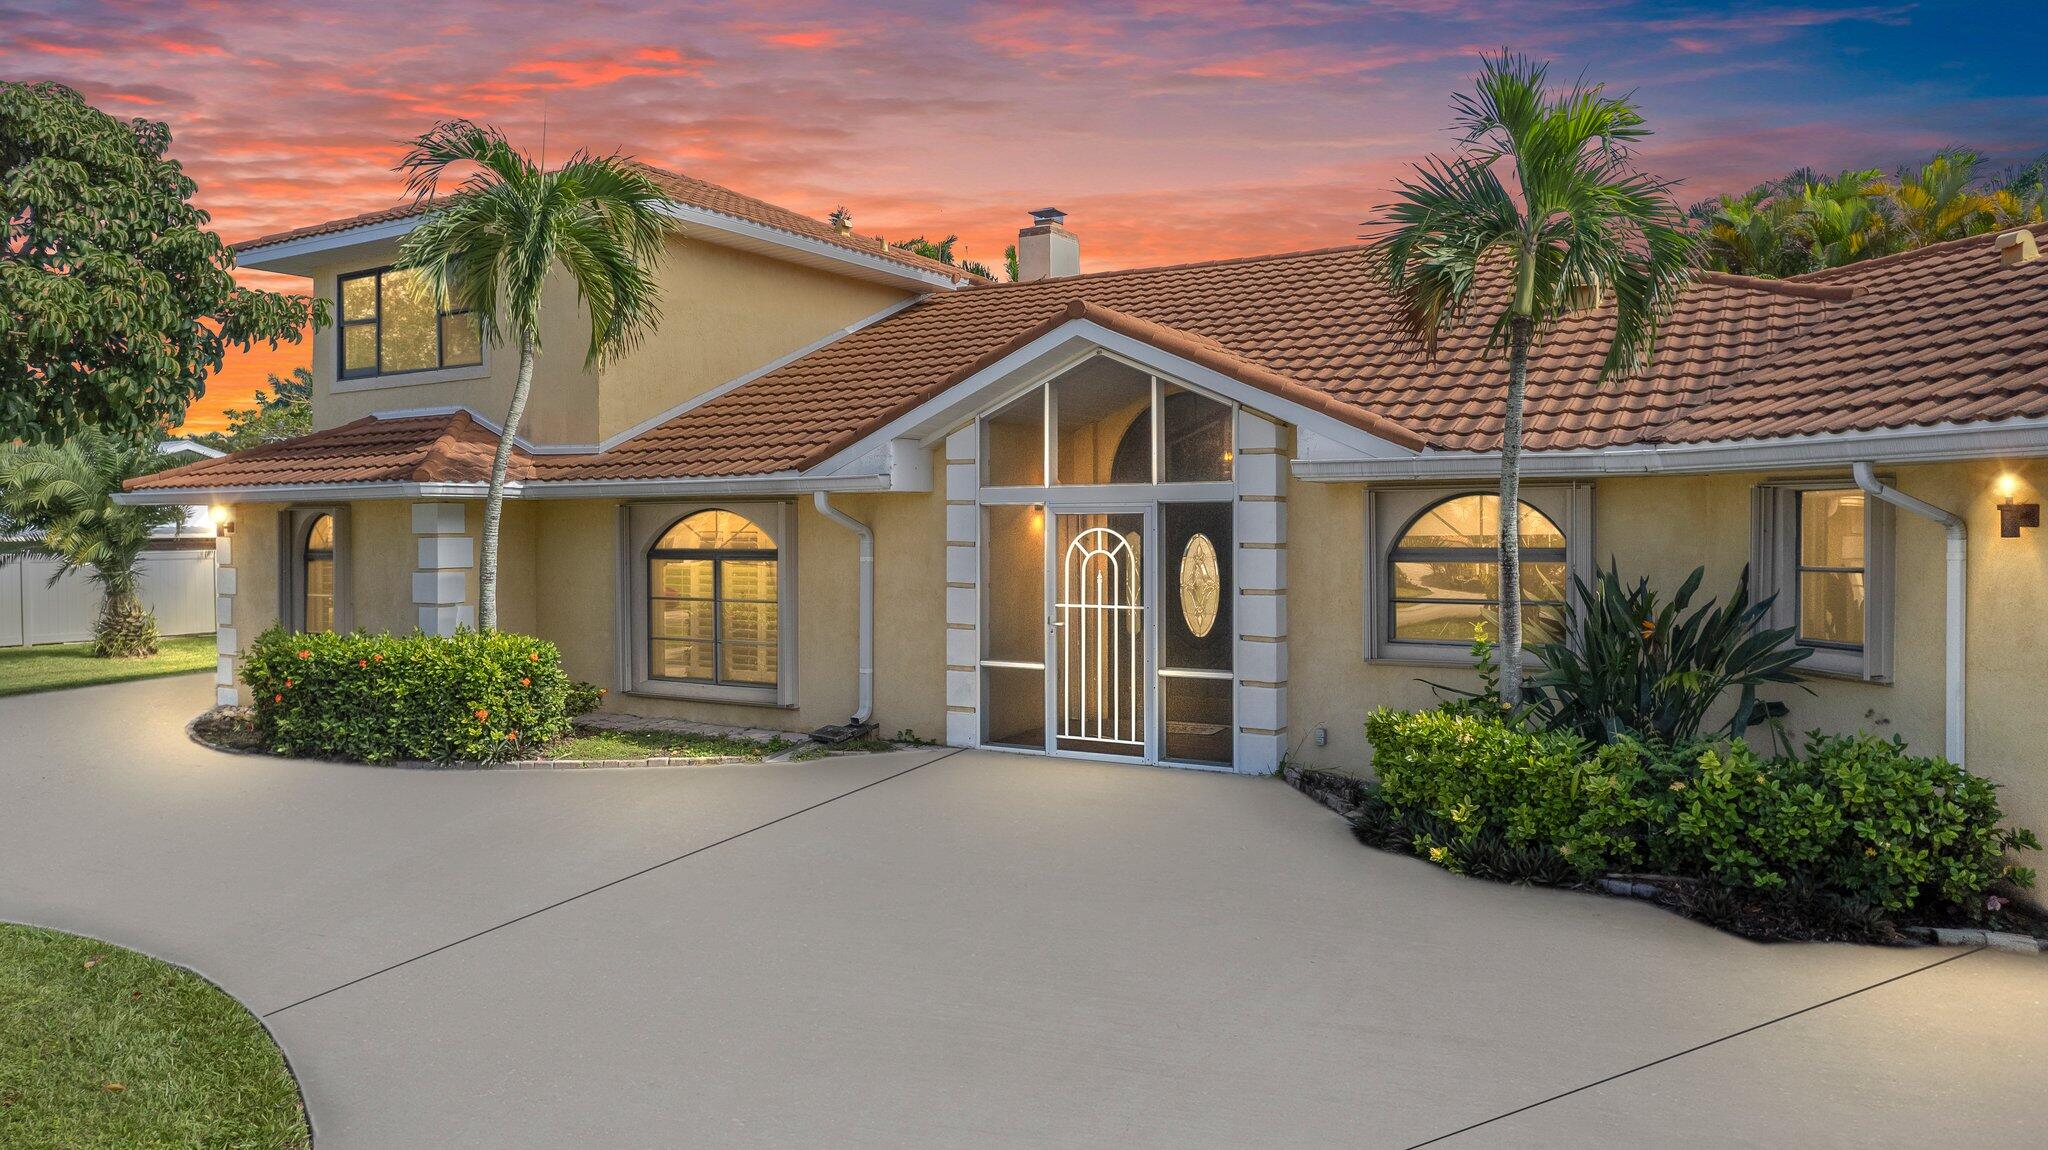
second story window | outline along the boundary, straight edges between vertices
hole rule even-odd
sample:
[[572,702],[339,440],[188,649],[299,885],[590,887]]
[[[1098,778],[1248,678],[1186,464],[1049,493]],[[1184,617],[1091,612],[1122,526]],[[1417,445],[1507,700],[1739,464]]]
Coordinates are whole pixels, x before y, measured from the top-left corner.
[[482,364],[481,330],[475,316],[463,309],[438,310],[431,291],[418,271],[387,268],[340,277],[339,284],[339,378],[346,379],[399,374]]

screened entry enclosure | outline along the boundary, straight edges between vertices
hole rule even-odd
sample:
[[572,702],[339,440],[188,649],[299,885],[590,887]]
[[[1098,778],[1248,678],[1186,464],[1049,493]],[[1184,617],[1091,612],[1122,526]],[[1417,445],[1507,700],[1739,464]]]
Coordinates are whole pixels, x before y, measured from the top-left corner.
[[1164,381],[1107,356],[1093,358],[1000,407],[982,421],[982,716],[984,744],[1067,754],[1215,766],[1232,763],[1234,674],[1231,612],[1233,409],[1230,404]]

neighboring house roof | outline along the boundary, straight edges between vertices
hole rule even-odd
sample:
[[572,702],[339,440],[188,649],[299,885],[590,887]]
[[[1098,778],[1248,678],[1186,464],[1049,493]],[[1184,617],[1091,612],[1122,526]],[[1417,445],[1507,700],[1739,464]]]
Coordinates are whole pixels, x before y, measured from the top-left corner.
[[[707,181],[642,164],[672,201],[780,230],[843,249],[881,258],[915,269],[941,274],[958,282],[976,283],[988,281],[970,272],[887,244],[878,237],[853,234],[841,236],[830,224]],[[428,203],[417,201],[268,235],[234,245],[238,256],[291,242],[409,218],[428,211]]]
[[[1492,315],[1476,313],[1447,334],[1433,357],[1402,333],[1397,307],[1362,246],[1079,276],[1019,285],[987,285],[933,295],[600,453],[519,455],[518,474],[533,481],[725,477],[787,473],[812,467],[1037,337],[1084,318],[1291,401],[1333,414],[1400,447],[1487,452],[1499,446],[1506,363],[1488,348]],[[1535,352],[1528,382],[1527,446],[1533,452],[1706,442],[2048,416],[2048,259],[2007,268],[1987,235],[1781,282],[1704,273],[1681,295],[1648,369],[1622,380],[1599,378],[1613,315],[1611,306],[1567,316]],[[312,470],[345,471],[347,444],[400,433],[423,439],[431,429],[410,420],[386,420],[334,429],[305,439],[149,477],[151,487],[308,482]],[[487,451],[440,459],[444,471],[466,461],[480,482]],[[459,435],[489,437],[489,430],[465,418]]]

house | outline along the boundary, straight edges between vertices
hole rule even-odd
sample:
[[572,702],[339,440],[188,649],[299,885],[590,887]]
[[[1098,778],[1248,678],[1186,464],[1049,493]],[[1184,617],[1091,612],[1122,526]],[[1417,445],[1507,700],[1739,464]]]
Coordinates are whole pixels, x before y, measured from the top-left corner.
[[[1025,282],[999,285],[702,181],[664,175],[679,228],[662,267],[664,326],[622,362],[589,372],[573,299],[558,298],[507,494],[501,625],[554,639],[573,675],[611,687],[608,708],[794,730],[857,719],[961,744],[1263,772],[1280,762],[1361,765],[1366,710],[1431,703],[1429,680],[1462,674],[1491,590],[1501,364],[1475,320],[1429,357],[1398,333],[1395,310],[1361,246],[1080,275],[1079,242],[1056,211],[1037,212],[1018,238]],[[1785,690],[1793,727],[1893,732],[2005,782],[2019,822],[2048,823],[2048,709],[2034,704],[2048,601],[2048,545],[2031,517],[2048,469],[2048,270],[2033,230],[1971,239],[1780,282],[1704,273],[1682,296],[1647,371],[1620,383],[1597,379],[1611,309],[1592,299],[1558,326],[1531,371],[1524,541],[1531,626],[1554,626],[1569,579],[1610,560],[1669,589],[1697,564],[1724,596],[1745,564],[1813,654],[1811,692]],[[134,481],[127,499],[214,503],[234,528],[221,542],[221,699],[235,699],[235,652],[267,625],[448,632],[474,620],[480,501],[514,357],[480,339],[469,316],[439,313],[390,263],[417,210],[401,208],[270,236],[239,248],[242,266],[308,277],[340,319],[315,336],[315,433]]]

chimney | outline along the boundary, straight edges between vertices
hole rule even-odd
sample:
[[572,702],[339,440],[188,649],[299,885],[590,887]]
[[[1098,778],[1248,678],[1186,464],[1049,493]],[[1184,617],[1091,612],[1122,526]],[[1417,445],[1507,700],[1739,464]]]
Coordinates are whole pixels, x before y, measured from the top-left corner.
[[2021,228],[1999,234],[1995,240],[2002,264],[2006,266],[2016,266],[2037,260],[2040,254],[2036,238],[2031,228]]
[[836,207],[829,215],[829,222],[835,233],[841,237],[850,237],[852,233],[852,218],[846,206],[842,204]]
[[1078,238],[1064,227],[1065,213],[1055,207],[1031,211],[1033,223],[1019,232],[1017,246],[1018,282],[1027,282],[1076,275],[1080,271]]

